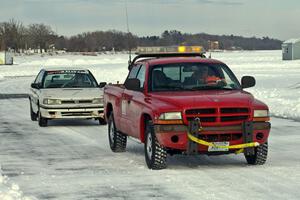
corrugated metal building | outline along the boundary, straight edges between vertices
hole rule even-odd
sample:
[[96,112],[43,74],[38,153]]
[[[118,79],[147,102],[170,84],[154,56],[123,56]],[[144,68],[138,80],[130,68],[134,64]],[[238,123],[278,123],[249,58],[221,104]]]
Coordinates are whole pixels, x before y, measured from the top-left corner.
[[289,60],[300,59],[300,39],[290,39],[286,41],[282,44],[282,59],[285,60]]

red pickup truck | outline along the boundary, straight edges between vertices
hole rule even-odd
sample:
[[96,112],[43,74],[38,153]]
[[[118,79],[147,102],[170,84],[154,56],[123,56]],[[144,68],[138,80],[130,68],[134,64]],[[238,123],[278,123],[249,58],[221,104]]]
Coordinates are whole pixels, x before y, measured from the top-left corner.
[[104,111],[108,126],[108,132],[110,147],[113,152],[121,152],[125,151],[128,136],[136,138],[144,144],[146,165],[151,169],[161,169],[166,168],[167,154],[195,154],[202,153],[210,155],[216,155],[232,153],[244,153],[247,163],[254,165],[264,164],[267,158],[268,146],[268,138],[271,126],[269,122],[269,111],[267,105],[256,99],[249,93],[242,89],[255,86],[255,79],[250,76],[243,76],[240,83],[227,65],[218,60],[208,59],[200,52],[155,53],[144,52],[135,57],[129,66],[129,73],[124,84],[110,84],[105,86],[104,93]]

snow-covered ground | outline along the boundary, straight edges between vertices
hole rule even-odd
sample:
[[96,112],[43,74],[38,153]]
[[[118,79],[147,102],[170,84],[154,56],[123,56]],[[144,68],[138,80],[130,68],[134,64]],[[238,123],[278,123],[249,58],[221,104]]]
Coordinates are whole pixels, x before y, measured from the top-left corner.
[[[37,56],[15,57],[16,65],[10,66],[0,66],[0,200],[20,200],[53,199],[71,200],[76,199],[199,199],[299,199],[300,173],[299,149],[300,143],[300,122],[272,117],[272,130],[269,142],[270,148],[267,164],[260,166],[247,166],[243,155],[209,156],[183,156],[177,155],[168,158],[168,168],[160,171],[148,170],[145,164],[143,146],[130,140],[128,145],[127,152],[115,154],[110,151],[107,136],[107,126],[99,126],[97,122],[89,120],[67,121],[51,121],[49,127],[41,128],[34,122],[30,121],[28,99],[1,99],[1,94],[16,94],[27,93],[29,86],[41,67],[72,66],[88,68],[93,72],[98,81],[114,82],[118,81],[123,82],[127,73],[127,55],[119,54],[115,55],[104,55],[95,57],[68,55],[53,57],[49,56],[41,57]],[[281,51],[245,51],[243,52],[224,52],[212,53],[212,57],[223,61],[228,64],[239,78],[243,75],[254,75],[257,80],[257,86],[248,90],[269,105],[273,116],[300,120],[300,61],[281,61]]]
[[[18,188],[17,193],[32,199],[56,199],[61,200],[112,199],[116,200],[123,199],[173,199],[177,200],[186,199],[238,199],[272,199],[299,199],[300,193],[299,189],[300,181],[300,155],[299,146],[300,136],[298,132],[300,128],[300,123],[276,118],[272,119],[272,133],[270,139],[270,150],[267,163],[262,166],[248,166],[243,155],[207,156],[203,155],[197,156],[183,156],[177,155],[168,158],[168,169],[157,171],[149,170],[145,165],[143,146],[130,140],[128,145],[127,152],[121,153],[112,153],[109,147],[107,135],[107,126],[99,126],[97,122],[88,120],[76,121],[51,121],[49,127],[43,128],[39,127],[36,122],[30,121],[28,103],[26,99],[11,99],[9,100],[1,100],[0,108],[1,112],[0,119],[0,161],[2,168],[2,173],[10,179],[3,187],[0,181],[0,192],[5,187],[4,193],[8,191],[16,191],[12,188]],[[7,200],[20,198],[8,198]]]

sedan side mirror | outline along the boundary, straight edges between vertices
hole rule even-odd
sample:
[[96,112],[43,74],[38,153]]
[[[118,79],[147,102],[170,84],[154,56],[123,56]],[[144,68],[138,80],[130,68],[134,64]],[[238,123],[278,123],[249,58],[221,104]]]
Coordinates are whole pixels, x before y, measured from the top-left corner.
[[36,83],[31,83],[31,88],[40,89],[40,84]]
[[141,91],[140,84],[140,80],[135,78],[130,78],[126,80],[124,84],[125,88],[129,90],[137,91]]
[[99,88],[101,88],[105,87],[106,84],[107,86],[107,82],[100,82],[99,84]]
[[256,82],[255,78],[251,76],[243,76],[241,80],[242,89],[243,88],[249,88],[255,86]]

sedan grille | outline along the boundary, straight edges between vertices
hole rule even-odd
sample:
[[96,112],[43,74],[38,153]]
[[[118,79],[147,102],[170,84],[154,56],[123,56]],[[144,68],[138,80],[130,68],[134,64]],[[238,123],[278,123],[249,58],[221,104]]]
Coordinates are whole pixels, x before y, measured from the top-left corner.
[[92,100],[63,100],[62,99],[61,104],[91,104],[92,102]]

